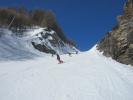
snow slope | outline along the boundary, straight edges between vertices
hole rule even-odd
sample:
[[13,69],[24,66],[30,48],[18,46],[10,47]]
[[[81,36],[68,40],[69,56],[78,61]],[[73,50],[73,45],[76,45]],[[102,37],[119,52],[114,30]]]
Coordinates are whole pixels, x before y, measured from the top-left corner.
[[0,62],[0,100],[133,100],[133,68],[130,66],[125,65],[118,63],[111,59],[103,56],[96,50],[96,47],[87,52],[84,52],[77,55],[72,55],[72,58],[67,55],[62,55],[61,57],[65,62],[64,64],[60,64],[56,61],[56,57],[52,57],[48,56],[44,57],[36,57],[36,59],[32,59],[23,61],[16,61]]
[[[47,55],[43,53],[38,51],[32,44],[34,42],[35,45],[41,45],[43,47],[45,46],[48,50],[52,50],[57,53],[60,54],[70,53],[74,53],[79,50],[76,49],[76,48],[70,45],[63,42],[58,36],[55,31],[51,30],[52,31],[47,31],[46,32],[47,28],[42,28],[36,27],[38,28],[28,29],[20,36],[16,34],[22,34],[20,33],[14,33],[11,31],[5,28],[0,28],[0,61],[18,60],[32,59],[37,57],[39,56],[43,56]],[[58,37],[60,41],[58,43],[54,43],[54,46],[51,42],[52,38],[53,40],[55,39],[51,36],[56,36],[56,38]]]
[[0,37],[0,61],[5,60],[3,61],[8,60],[19,60],[28,59],[36,57],[40,55],[40,52],[34,49],[30,42],[26,41],[25,40],[21,38],[15,37],[8,35],[4,35],[4,37],[3,35],[1,39]]
[[[33,36],[29,35],[22,37],[15,36],[12,32],[13,31],[11,31],[7,29],[0,29],[0,34],[4,34],[0,36],[0,61],[4,61],[15,60],[15,61],[17,60],[21,61],[20,60],[32,59],[36,57],[38,57],[44,54],[43,52],[43,54],[37,50],[35,50],[31,43],[31,39],[32,37]],[[34,32],[32,31],[30,31],[34,34],[36,32],[37,32],[41,31],[39,29]]]
[[[21,61],[19,60],[33,59],[40,56],[44,56],[47,55],[43,53],[38,51],[32,44],[33,41],[37,46],[38,44],[42,46],[43,47],[45,46],[47,49],[52,50],[57,53],[60,54],[64,54],[69,52],[72,53],[79,50],[76,49],[76,48],[65,43],[59,38],[55,31],[51,30],[52,31],[46,31],[47,28],[39,28],[39,27],[32,29],[27,29],[21,36],[15,35],[21,33],[14,33],[11,31],[5,28],[0,28],[0,61],[18,60]],[[55,46],[50,42],[53,38],[52,35],[56,35],[56,39],[58,37],[60,41],[58,45],[55,42]],[[61,43],[63,43],[63,46],[60,44]]]

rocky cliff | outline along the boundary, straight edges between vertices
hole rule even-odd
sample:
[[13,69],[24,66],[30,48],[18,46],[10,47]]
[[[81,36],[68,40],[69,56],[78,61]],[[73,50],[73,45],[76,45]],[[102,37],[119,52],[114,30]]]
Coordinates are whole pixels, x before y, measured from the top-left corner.
[[117,61],[124,64],[128,64],[133,65],[133,0],[129,0],[125,3],[124,7],[124,11],[123,15],[117,17],[118,21],[118,24],[113,28],[111,32],[108,32],[106,36],[100,41],[97,47],[101,52],[103,52],[104,55],[108,57],[111,57]]

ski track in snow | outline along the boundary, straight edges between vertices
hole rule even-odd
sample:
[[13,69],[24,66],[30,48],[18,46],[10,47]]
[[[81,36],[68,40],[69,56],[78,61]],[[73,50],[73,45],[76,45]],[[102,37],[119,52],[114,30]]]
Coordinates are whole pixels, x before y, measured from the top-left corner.
[[130,66],[121,64],[116,62],[110,58],[107,58],[103,56],[97,51],[95,47],[93,49],[87,52],[84,52],[77,55],[72,55],[72,58],[67,55],[62,55],[61,57],[65,62],[64,64],[60,64],[56,61],[56,57],[52,57],[48,56],[24,61],[16,61],[0,62],[0,100],[133,100],[133,68]]

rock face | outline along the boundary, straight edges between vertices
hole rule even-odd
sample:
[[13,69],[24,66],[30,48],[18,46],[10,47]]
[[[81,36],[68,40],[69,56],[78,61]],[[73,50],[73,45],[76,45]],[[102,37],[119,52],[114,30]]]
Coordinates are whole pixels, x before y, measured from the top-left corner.
[[35,49],[36,49],[42,52],[49,53],[53,54],[53,55],[58,53],[59,54],[63,54],[76,53],[78,51],[74,46],[69,43],[65,43],[58,35],[54,30],[47,28],[42,29],[39,33],[37,33],[35,34],[31,42]]
[[128,64],[133,65],[133,0],[128,0],[126,4],[124,6],[124,14],[120,16],[118,16],[118,24],[113,28],[111,32],[108,32],[106,36],[100,41],[97,47],[101,52],[103,52],[104,55],[108,57],[111,57],[117,61],[124,64]]

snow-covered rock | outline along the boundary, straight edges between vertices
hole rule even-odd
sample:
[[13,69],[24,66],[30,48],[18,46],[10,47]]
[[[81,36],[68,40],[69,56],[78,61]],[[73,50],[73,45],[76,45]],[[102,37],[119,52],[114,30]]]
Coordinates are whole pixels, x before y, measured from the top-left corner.
[[35,48],[43,52],[45,52],[55,54],[57,53],[62,54],[74,53],[78,50],[75,48],[74,50],[74,46],[70,45],[71,44],[64,43],[64,41],[57,35],[55,31],[47,29],[47,28],[43,29],[39,29],[37,33],[37,30],[34,35],[32,37],[32,43]]

